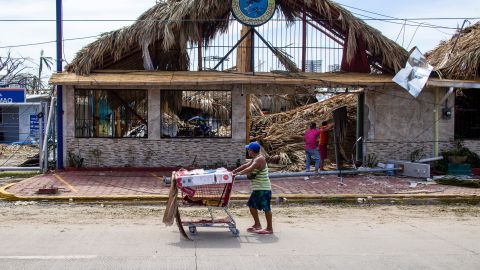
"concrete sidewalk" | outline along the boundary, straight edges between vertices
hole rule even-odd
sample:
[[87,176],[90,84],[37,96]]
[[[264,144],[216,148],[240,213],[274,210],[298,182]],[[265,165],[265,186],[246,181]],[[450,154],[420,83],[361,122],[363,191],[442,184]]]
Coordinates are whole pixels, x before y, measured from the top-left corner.
[[[163,176],[171,176],[171,171],[130,171],[126,170],[108,171],[84,171],[67,171],[37,176],[0,188],[0,198],[12,200],[68,200],[73,199],[77,201],[86,200],[154,200],[167,201],[169,188],[163,182]],[[480,201],[480,189],[438,185],[433,182],[427,182],[409,178],[390,177],[383,175],[359,175],[343,177],[343,186],[337,176],[325,176],[313,177],[308,180],[301,178],[276,179],[271,181],[274,197],[283,197],[293,200],[342,201],[355,201],[359,198],[382,199],[398,198],[435,199],[452,199]],[[250,193],[250,181],[237,181],[234,186],[233,200],[246,200]],[[52,186],[59,188],[58,194],[53,195],[37,195],[38,189]]]

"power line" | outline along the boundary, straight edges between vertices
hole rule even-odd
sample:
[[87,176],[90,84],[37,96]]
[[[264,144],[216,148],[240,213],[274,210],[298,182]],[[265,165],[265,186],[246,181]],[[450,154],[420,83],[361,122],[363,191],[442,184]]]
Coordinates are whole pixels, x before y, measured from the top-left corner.
[[[409,26],[416,26],[418,31],[418,27],[427,28],[433,28],[445,34],[451,34],[440,31],[439,28],[452,30],[456,30],[458,28],[435,25],[423,22],[419,23],[414,21],[419,20],[480,20],[480,17],[461,18],[459,17],[436,17],[414,18],[398,18],[350,6],[341,4],[343,6],[384,17],[386,18],[376,18],[366,15],[353,12],[352,14],[365,17],[366,18],[356,18],[354,19],[365,21],[380,21],[402,25],[402,27]],[[189,21],[194,21],[198,22],[203,21],[225,21],[222,19],[196,20],[181,19],[183,20],[145,20],[123,19],[72,19],[70,20],[62,20],[65,22],[137,22],[141,21],[146,22],[162,22],[166,23],[182,21],[182,22]],[[54,22],[57,20],[49,19],[0,19],[0,22]],[[53,43],[57,41],[47,41],[43,42],[16,45],[0,46],[0,49],[5,49],[41,45]],[[78,38],[64,39],[64,41],[70,41],[86,39],[98,37],[102,35],[94,35],[96,36],[80,37]],[[340,18],[338,19],[323,19],[324,21],[335,20],[343,20]],[[410,24],[406,23],[407,21],[411,22]],[[274,21],[279,19],[273,19]]]
[[[392,16],[363,9],[351,6],[344,4],[339,4],[342,6],[353,9],[368,13],[380,16],[387,18],[398,20],[405,20],[410,21],[416,23],[415,20],[421,20],[425,19],[426,20],[430,20],[425,18],[410,18],[412,19],[394,17]],[[457,18],[451,17],[441,17],[435,18],[434,16],[431,20],[442,20],[452,19],[453,20]],[[430,26],[439,27],[444,27],[442,26],[436,25],[424,23],[422,23]]]
[[[416,19],[408,18],[392,18],[390,19],[386,18],[384,19],[380,18],[376,18],[363,14],[358,13],[351,11],[350,11],[352,14],[365,17],[366,18],[360,18],[360,20],[367,21],[379,21],[394,24],[410,26],[416,27],[422,24],[418,22],[415,22],[415,20],[421,21],[422,20],[426,20],[426,18],[414,18]],[[457,30],[457,28],[455,27],[451,27],[436,25],[429,24],[427,23],[420,27],[434,29],[441,31],[438,29]],[[480,19],[480,18],[476,18],[478,19],[473,19],[471,20],[476,20]],[[433,17],[432,20],[436,20]],[[409,23],[404,23],[406,22],[411,22]]]
[[[358,20],[370,20],[381,21],[395,24],[402,25],[402,27],[409,26],[413,26],[419,28],[428,28],[435,29],[445,34],[450,35],[450,33],[443,32],[438,29],[439,28],[451,30],[457,30],[457,28],[442,26],[435,26],[430,24],[424,23],[417,23],[413,24],[405,23],[407,21],[411,21],[416,19],[405,19],[397,18],[387,19],[375,18],[362,14],[352,12],[352,14],[367,17],[365,18],[358,18]],[[0,46],[0,49],[6,49],[24,47],[42,45],[56,43],[53,39],[52,41],[48,41],[15,45]],[[95,38],[102,36],[102,34],[98,35],[81,37],[76,38],[64,39],[64,41],[71,41]],[[98,22],[113,21],[137,21],[135,20],[77,20],[80,21],[94,21]],[[5,21],[26,21],[30,22],[43,21],[52,21],[50,20],[0,20],[0,22]],[[466,20],[480,19],[480,18],[442,18],[445,19],[468,19]],[[420,18],[415,20],[434,19],[443,19],[441,18]],[[165,22],[171,22],[173,21],[167,20]],[[396,22],[397,20],[403,22]],[[187,19],[182,21],[188,21]]]
[[[64,19],[63,22],[163,22],[167,23],[174,22],[206,22],[225,21],[225,19],[209,19],[201,20],[197,19],[163,20],[157,20],[147,19],[143,20],[133,19]],[[370,17],[367,19],[358,18],[354,18],[354,20],[369,20],[392,21],[410,21],[416,23],[418,23],[414,21],[444,20],[480,20],[480,17],[423,17],[403,18],[399,18],[358,9],[358,10],[374,14],[385,17],[386,18],[378,18]],[[0,19],[0,22],[56,22],[56,19]],[[339,20],[345,20],[341,18],[330,18],[328,19],[319,19],[324,21]],[[430,25],[437,27],[443,27],[445,26]],[[274,21],[277,19],[271,19]]]
[[[341,4],[339,5],[353,9],[372,14],[381,16],[392,19],[393,20],[401,20],[408,21],[415,24],[402,24],[404,28],[406,25],[411,26],[417,26],[414,36],[420,27],[422,27],[434,29],[444,34],[448,35],[452,35],[452,33],[447,33],[439,29],[458,30],[458,28],[436,25],[424,22],[419,23],[414,20],[419,20],[419,21],[423,19],[428,20],[427,18],[414,18],[408,19],[404,18],[404,19],[391,16],[358,8],[352,6]],[[349,11],[356,15],[361,16],[362,16],[369,18],[364,20],[369,20],[373,18],[369,16]],[[454,17],[450,18],[441,17],[437,18],[430,18],[433,20],[456,19]],[[385,20],[384,22],[395,24],[400,24],[400,23],[393,21]]]
[[[33,46],[40,45],[48,44],[52,43],[56,43],[56,41],[44,41],[46,42],[41,42],[25,44],[15,45],[1,46],[0,49],[16,48],[21,47]],[[76,38],[64,39],[64,41],[71,41],[87,39],[99,37],[102,35],[94,35],[96,36],[92,36],[82,37]]]

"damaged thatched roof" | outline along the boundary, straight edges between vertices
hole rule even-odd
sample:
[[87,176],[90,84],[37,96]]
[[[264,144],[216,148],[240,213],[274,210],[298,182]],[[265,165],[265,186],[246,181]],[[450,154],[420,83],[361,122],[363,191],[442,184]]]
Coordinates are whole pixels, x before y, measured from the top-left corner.
[[[304,133],[311,122],[315,122],[318,126],[322,121],[327,121],[333,118],[332,111],[340,106],[347,106],[347,117],[348,133],[343,146],[347,151],[347,160],[351,153],[351,147],[355,142],[356,136],[355,132],[357,104],[357,96],[353,94],[337,95],[325,100],[297,108],[291,111],[261,116],[252,117],[251,128],[251,140],[259,141],[264,148],[269,165],[269,167],[279,167],[283,170],[292,171],[300,171],[305,169],[305,162]],[[329,147],[331,149],[333,145],[333,136],[330,136]],[[333,151],[329,151],[329,159],[334,160]]]
[[465,80],[480,79],[480,22],[479,22],[455,34],[450,40],[441,42],[438,47],[426,54],[428,60],[443,77],[450,79],[463,79]]
[[[74,60],[68,67],[68,71],[78,74],[85,75],[96,69],[143,69],[143,55],[150,54],[152,60],[159,70],[187,70],[189,58],[186,49],[188,43],[196,43],[201,35],[206,45],[218,34],[226,31],[231,21],[230,6],[226,0],[168,0],[160,2],[140,16],[136,22],[130,26],[102,35],[99,39],[80,50]],[[391,73],[400,69],[404,64],[407,58],[407,52],[397,44],[384,36],[377,30],[371,27],[334,2],[327,0],[277,0],[277,8],[287,20],[292,21],[301,19],[304,8],[309,16],[331,32],[335,36],[348,41],[345,45],[347,49],[346,58],[348,62],[355,56],[358,48],[357,43],[358,39],[364,39],[368,57],[370,63]]]

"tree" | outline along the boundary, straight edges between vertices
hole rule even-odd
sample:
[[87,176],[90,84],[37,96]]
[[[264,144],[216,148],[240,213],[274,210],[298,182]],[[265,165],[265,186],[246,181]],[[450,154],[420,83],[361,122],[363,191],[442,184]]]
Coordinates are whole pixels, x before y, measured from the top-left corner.
[[0,87],[7,87],[11,84],[16,82],[23,77],[22,73],[26,68],[24,65],[25,59],[21,58],[13,58],[9,52],[6,57],[0,57]]
[[46,57],[44,56],[44,52],[45,51],[41,50],[40,55],[40,61],[38,75],[38,79],[37,90],[41,90],[45,86],[42,81],[42,74],[44,64],[50,71],[53,64],[53,58],[51,57]]

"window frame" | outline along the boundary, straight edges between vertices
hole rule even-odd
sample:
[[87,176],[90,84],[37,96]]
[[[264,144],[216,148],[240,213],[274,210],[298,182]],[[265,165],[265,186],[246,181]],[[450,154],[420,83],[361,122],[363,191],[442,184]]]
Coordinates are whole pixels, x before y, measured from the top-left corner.
[[[74,91],[74,137],[81,139],[148,139],[148,129],[149,121],[148,123],[149,103],[149,95],[147,89],[90,89],[92,88],[87,89],[81,88],[79,89],[75,88]],[[146,126],[146,132],[144,137],[116,137],[115,135],[109,136],[81,136],[77,134],[77,122],[81,120],[77,120],[77,111],[79,106],[77,104],[77,97],[82,96],[77,94],[80,91],[91,91],[92,95],[96,91],[112,91],[116,92],[125,91],[132,92],[130,91],[140,92],[144,92],[146,101],[145,110],[145,118],[147,123]],[[120,121],[126,121],[129,119],[120,119]],[[89,121],[94,121],[94,117],[92,114],[92,119]]]
[[[186,89],[188,90],[182,89],[162,89],[160,93],[160,99],[159,97],[160,105],[160,139],[165,140],[178,140],[193,139],[206,140],[210,139],[214,140],[231,139],[233,138],[233,93],[234,91],[226,89],[212,89],[204,90]],[[230,132],[229,136],[225,136],[219,137],[218,136],[210,137],[192,136],[170,137],[163,135],[163,108],[163,104],[162,100],[164,91],[173,91],[192,92],[228,92],[230,95],[230,106],[226,108],[228,108],[230,112]]]

